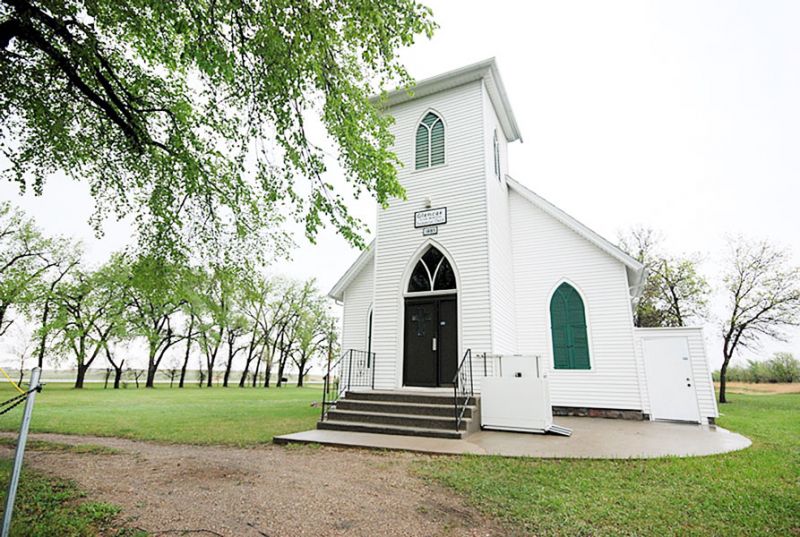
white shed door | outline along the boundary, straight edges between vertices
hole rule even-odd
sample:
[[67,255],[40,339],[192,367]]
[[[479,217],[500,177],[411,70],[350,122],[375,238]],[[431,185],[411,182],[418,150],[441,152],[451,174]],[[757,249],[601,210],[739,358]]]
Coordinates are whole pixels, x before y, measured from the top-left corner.
[[698,422],[700,421],[688,347],[688,340],[684,337],[664,337],[643,340],[643,347],[646,375],[651,406],[651,414],[654,419],[675,420]]

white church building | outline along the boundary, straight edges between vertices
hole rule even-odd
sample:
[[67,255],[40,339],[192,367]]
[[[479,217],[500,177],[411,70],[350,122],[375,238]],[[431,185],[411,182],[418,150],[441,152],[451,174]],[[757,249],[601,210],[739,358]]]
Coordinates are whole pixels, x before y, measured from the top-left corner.
[[488,60],[418,82],[412,94],[400,89],[374,102],[393,117],[394,152],[402,163],[397,175],[408,196],[378,209],[375,239],[328,293],[343,306],[342,348],[367,355],[371,389],[378,391],[453,393],[454,376],[466,357],[471,362],[473,391],[478,395],[487,360],[500,356],[536,356],[547,374],[554,413],[642,419],[666,419],[712,424],[718,410],[700,328],[635,329],[632,312],[646,277],[642,264],[511,176],[507,146],[522,139],[494,60]]

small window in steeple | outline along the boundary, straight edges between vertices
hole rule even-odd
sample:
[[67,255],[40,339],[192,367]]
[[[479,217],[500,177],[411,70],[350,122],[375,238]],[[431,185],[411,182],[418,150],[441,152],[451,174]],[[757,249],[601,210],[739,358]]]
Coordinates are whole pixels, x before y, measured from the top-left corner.
[[494,173],[499,181],[501,177],[500,160],[500,149],[497,132],[495,128],[493,138],[493,151]]
[[445,155],[444,138],[444,125],[442,120],[439,116],[432,112],[428,112],[418,126],[416,134],[416,147],[415,168],[420,169],[443,164]]

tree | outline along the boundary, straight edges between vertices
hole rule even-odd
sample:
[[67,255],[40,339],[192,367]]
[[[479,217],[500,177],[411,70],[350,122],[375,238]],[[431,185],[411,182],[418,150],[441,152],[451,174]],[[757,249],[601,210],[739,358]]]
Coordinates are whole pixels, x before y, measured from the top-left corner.
[[661,326],[668,326],[679,327],[686,326],[688,319],[702,319],[707,313],[707,297],[710,291],[708,283],[697,271],[697,260],[687,257],[663,257],[651,276],[658,291],[657,300],[660,310]]
[[246,318],[236,312],[234,312],[226,328],[226,338],[228,353],[223,380],[223,387],[228,387],[228,384],[234,359],[236,355],[247,347],[246,345],[237,345],[238,340],[247,332],[248,328]]
[[335,344],[335,319],[330,312],[326,299],[317,293],[299,313],[299,320],[295,333],[296,343],[292,355],[292,359],[298,371],[297,387],[302,387],[313,358],[324,353],[330,346]]
[[720,370],[719,403],[726,403],[726,376],[731,359],[740,348],[755,348],[762,337],[785,341],[784,328],[800,325],[800,267],[789,267],[790,253],[765,241],[752,241],[738,236],[728,240],[729,253],[726,271],[723,276],[723,285],[727,298],[727,314],[721,324],[723,343],[723,363]]
[[111,342],[107,341],[104,347],[107,363],[112,366],[114,374],[114,382],[113,389],[119,389],[124,369],[125,359],[115,358],[115,353],[111,349]]
[[249,340],[246,348],[245,363],[239,382],[239,387],[244,387],[250,370],[251,364],[256,361],[256,369],[253,379],[254,388],[257,381],[258,369],[274,325],[271,321],[271,314],[273,285],[271,281],[254,272],[253,276],[243,279],[241,302],[242,314],[247,317],[250,328]]
[[377,85],[411,82],[394,51],[412,44],[417,34],[431,35],[435,27],[429,9],[412,0],[315,2],[299,0],[225,2],[99,1],[0,0],[0,148],[9,158],[3,177],[40,192],[47,176],[58,169],[77,180],[88,182],[97,207],[93,222],[97,227],[108,212],[135,217],[142,243],[185,253],[195,237],[207,244],[224,234],[254,240],[280,222],[278,208],[290,202],[311,238],[328,218],[349,241],[362,246],[361,223],[350,215],[343,199],[324,179],[325,153],[307,134],[307,115],[318,115],[337,151],[346,179],[356,195],[366,190],[382,203],[403,193],[397,179],[387,119],[367,99]]
[[650,228],[642,227],[634,227],[619,237],[619,247],[644,265],[646,272],[646,279],[634,312],[634,325],[640,327],[686,326],[688,320],[702,318],[706,315],[707,297],[710,291],[709,285],[697,270],[698,261],[697,256],[673,256],[662,253],[661,246],[664,237]]
[[185,384],[185,381],[188,364],[190,358],[192,345],[198,333],[194,330],[196,322],[196,316],[193,310],[187,308],[185,315],[187,322],[186,329],[184,333],[185,345],[185,349],[184,358],[181,366],[179,380],[179,388],[183,388]]
[[258,384],[260,363],[264,363],[264,387],[269,389],[275,355],[282,343],[286,327],[293,314],[293,298],[296,288],[296,283],[282,278],[276,278],[273,282],[274,295],[270,301],[269,311],[265,318],[262,328],[265,333],[265,342],[256,365],[252,383],[253,387]]
[[663,316],[658,304],[659,289],[655,280],[650,276],[658,264],[658,255],[657,251],[663,238],[651,228],[639,226],[620,234],[618,238],[619,247],[642,264],[646,272],[646,278],[641,294],[636,303],[634,314],[634,324],[638,327],[657,327],[663,325]]
[[35,296],[34,290],[38,281],[54,263],[47,257],[53,244],[44,237],[31,219],[25,216],[23,212],[13,207],[8,202],[0,202],[0,336],[4,335],[13,322],[11,315],[14,308],[23,309]]
[[206,358],[207,375],[207,387],[213,387],[213,373],[218,353],[225,338],[226,331],[234,324],[236,316],[234,306],[236,288],[239,275],[237,269],[217,264],[202,276],[202,282],[198,291],[199,321],[198,331],[200,335],[199,340],[201,348]]
[[39,342],[37,348],[37,355],[38,367],[42,368],[48,347],[48,338],[52,329],[50,324],[53,306],[57,293],[57,288],[68,274],[81,263],[82,249],[80,245],[65,239],[58,239],[51,242],[47,255],[51,265],[40,280],[37,287],[33,292],[33,298],[28,305],[28,316],[38,324],[38,334]]
[[76,361],[77,371],[75,388],[82,388],[87,371],[107,345],[113,334],[123,323],[123,299],[122,288],[119,284],[119,259],[115,258],[95,272],[76,269],[72,271],[69,281],[59,287],[56,299],[57,309],[53,325],[58,335],[57,345],[62,352],[71,353]]
[[[313,278],[301,284],[295,282],[290,284],[286,295],[288,299],[286,309],[278,326],[278,330],[273,349],[278,351],[278,366],[276,387],[281,387],[284,382],[284,375],[286,366],[293,353],[298,341],[297,332],[304,312],[313,298],[316,290]],[[269,382],[269,375],[266,376],[265,388]]]
[[143,337],[148,345],[148,363],[145,387],[150,388],[154,387],[155,376],[166,353],[172,346],[183,340],[183,336],[173,326],[185,300],[181,292],[183,288],[182,279],[185,274],[185,268],[179,264],[151,255],[142,255],[130,264],[126,285],[126,292],[129,304],[127,321],[132,335]]

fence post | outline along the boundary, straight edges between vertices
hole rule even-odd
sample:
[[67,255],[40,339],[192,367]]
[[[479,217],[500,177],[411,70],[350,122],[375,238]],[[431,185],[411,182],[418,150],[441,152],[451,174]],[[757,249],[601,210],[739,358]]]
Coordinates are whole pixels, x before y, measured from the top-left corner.
[[12,513],[20,475],[34,401],[37,391],[34,389],[39,386],[39,382],[42,368],[36,367],[31,370],[31,377],[29,387],[32,391],[28,394],[23,412],[23,416],[16,448],[13,465],[9,482],[3,517],[2,528],[2,537],[8,537],[11,525]]

